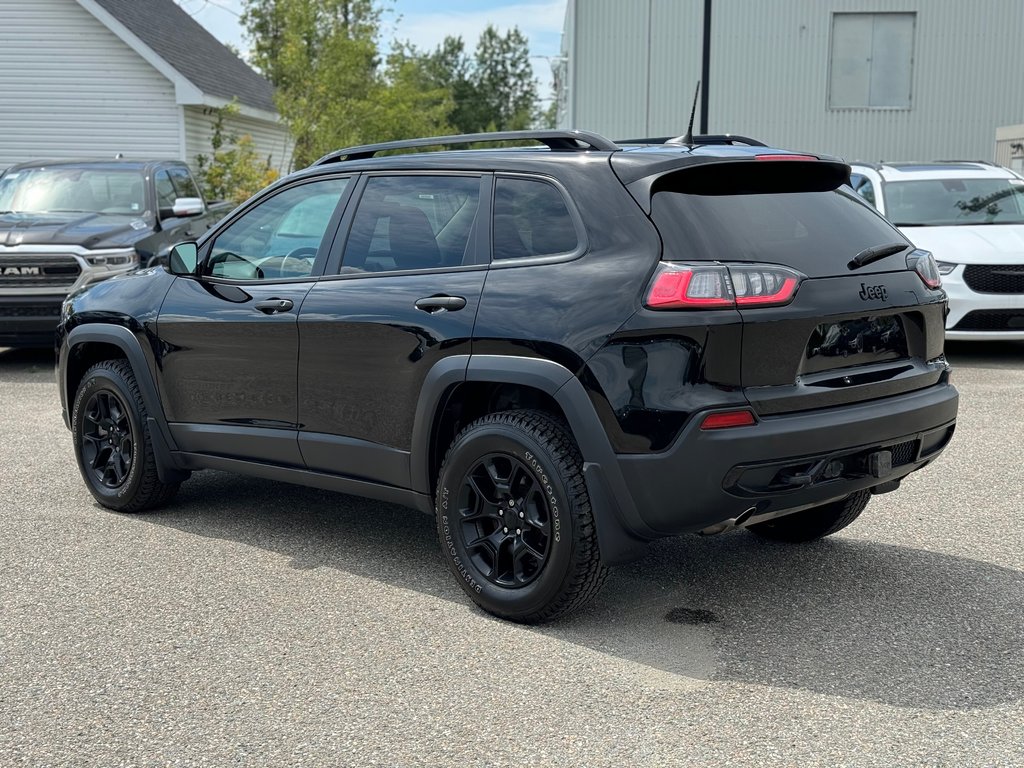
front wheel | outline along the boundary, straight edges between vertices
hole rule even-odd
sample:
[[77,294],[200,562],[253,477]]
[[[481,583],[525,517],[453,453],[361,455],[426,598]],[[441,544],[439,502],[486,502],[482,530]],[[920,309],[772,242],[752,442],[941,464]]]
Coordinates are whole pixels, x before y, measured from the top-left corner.
[[596,531],[582,472],[582,458],[566,426],[546,413],[522,410],[489,414],[468,425],[451,443],[439,477],[436,503],[438,534],[447,563],[464,590],[482,609],[499,617],[525,623],[542,623],[574,610],[595,596],[608,574],[600,560]]
[[764,538],[787,542],[807,542],[833,534],[846,527],[856,520],[867,505],[871,497],[871,492],[864,490],[852,494],[840,500],[749,526],[748,530]]
[[103,506],[122,512],[136,512],[161,506],[171,499],[178,489],[178,484],[165,484],[159,480],[146,418],[145,405],[131,366],[125,360],[107,360],[92,366],[83,377],[75,395],[72,413],[72,430],[76,456],[81,474],[94,498]]

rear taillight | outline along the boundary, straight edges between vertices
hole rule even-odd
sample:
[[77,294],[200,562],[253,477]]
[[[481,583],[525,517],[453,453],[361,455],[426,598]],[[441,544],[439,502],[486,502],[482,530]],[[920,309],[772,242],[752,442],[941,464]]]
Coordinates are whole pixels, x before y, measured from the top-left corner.
[[662,262],[656,272],[646,296],[645,306],[654,309],[702,309],[780,306],[789,303],[793,298],[804,276],[794,270],[777,265],[757,264],[687,264]]
[[930,252],[918,249],[911,252],[907,257],[907,266],[917,274],[927,287],[934,290],[941,288],[942,282],[940,271],[938,264]]

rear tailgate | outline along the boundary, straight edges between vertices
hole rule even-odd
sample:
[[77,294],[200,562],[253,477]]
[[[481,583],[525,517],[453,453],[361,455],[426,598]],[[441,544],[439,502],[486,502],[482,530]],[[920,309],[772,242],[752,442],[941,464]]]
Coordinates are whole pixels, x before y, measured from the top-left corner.
[[[735,286],[741,264],[779,265],[797,270],[803,276],[793,298],[783,306],[738,306],[743,324],[741,380],[745,395],[760,416],[834,406],[885,397],[937,384],[947,370],[943,355],[945,294],[931,288],[908,266],[909,242],[877,212],[839,184],[835,163],[816,161],[757,162],[751,159],[683,168],[652,183],[651,215],[663,238],[663,260],[693,264],[720,263],[729,266]],[[903,244],[905,250],[858,265],[850,264],[856,255],[876,246]]]

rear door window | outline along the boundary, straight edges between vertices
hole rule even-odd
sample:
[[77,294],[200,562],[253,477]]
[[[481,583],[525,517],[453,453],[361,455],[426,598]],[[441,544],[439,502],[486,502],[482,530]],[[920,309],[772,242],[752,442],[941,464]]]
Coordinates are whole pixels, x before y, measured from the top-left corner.
[[407,271],[461,266],[477,263],[473,234],[480,202],[481,177],[476,176],[399,175],[369,177],[354,216],[342,260],[342,273]]
[[850,183],[855,192],[872,205],[877,207],[876,201],[876,197],[873,185],[870,179],[865,176],[857,174],[852,174]]
[[172,211],[175,201],[178,196],[168,170],[160,170],[155,175],[155,185],[157,196],[157,201],[161,216],[165,217],[173,215]]
[[177,193],[178,197],[198,198],[202,197],[189,171],[181,167],[169,169],[169,174],[172,180]]
[[571,253],[579,247],[579,240],[574,220],[560,191],[553,185],[544,181],[519,178],[498,177],[495,182],[493,237],[493,259],[498,260],[549,256]]

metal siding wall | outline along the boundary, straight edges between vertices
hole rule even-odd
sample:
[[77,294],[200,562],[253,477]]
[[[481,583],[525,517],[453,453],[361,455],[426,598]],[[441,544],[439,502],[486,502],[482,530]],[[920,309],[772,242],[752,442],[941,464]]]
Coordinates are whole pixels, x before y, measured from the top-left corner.
[[[240,115],[235,115],[225,118],[224,129],[225,133],[252,136],[257,154],[262,159],[269,158],[271,167],[283,175],[290,171],[292,143],[287,129],[281,124],[270,123]],[[185,106],[186,161],[197,171],[196,156],[200,154],[209,156],[212,152],[210,142],[213,131],[213,114],[205,114],[202,107]]]
[[17,162],[39,158],[112,157],[119,151],[129,158],[160,157],[179,158],[182,152],[174,86],[73,0],[0,0],[0,92],[4,109],[0,113],[0,169]]
[[575,106],[574,128],[593,130],[612,138],[628,138],[627,134],[644,133],[647,129],[645,115],[648,98],[648,10],[651,0],[576,0],[574,94],[569,94]]
[[[685,134],[696,84],[701,76],[701,51],[703,32],[703,0],[654,0],[652,6],[651,36],[652,42],[650,95],[648,136],[680,136]],[[700,107],[699,100],[695,117],[695,133],[700,126]]]
[[[711,126],[713,131],[748,132],[773,144],[860,159],[992,158],[995,126],[1015,122],[1024,111],[1024,68],[1017,63],[1020,37],[1024,29],[1024,4],[1018,0],[987,0],[983,3],[964,3],[958,0],[800,0],[755,4],[745,0],[715,0],[712,64]],[[831,19],[833,12],[916,12],[911,110],[827,109],[827,91]]]
[[[1024,25],[1024,3],[1020,0],[988,0],[972,3],[944,0],[714,0],[709,117],[709,131],[748,134],[780,146],[823,152],[853,159],[993,158],[995,127],[1019,122],[1024,111],[1024,69],[1018,59]],[[703,0],[576,0],[575,125],[617,137],[647,132],[653,135],[683,132],[699,64]],[[827,100],[832,12],[916,12],[911,109],[828,109]],[[650,77],[647,73],[648,14],[652,7]]]

